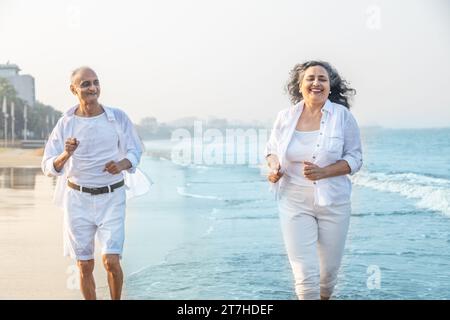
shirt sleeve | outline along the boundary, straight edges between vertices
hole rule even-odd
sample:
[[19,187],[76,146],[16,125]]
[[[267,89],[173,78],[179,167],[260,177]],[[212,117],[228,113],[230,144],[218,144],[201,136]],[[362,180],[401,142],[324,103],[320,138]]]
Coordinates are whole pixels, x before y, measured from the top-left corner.
[[361,143],[360,132],[359,128],[355,119],[351,113],[349,113],[349,116],[346,121],[344,131],[344,142],[343,155],[342,160],[346,160],[351,170],[350,175],[353,175],[360,170],[363,162],[362,155],[362,148]]
[[64,166],[59,172],[55,170],[53,163],[56,158],[63,152],[64,148],[64,144],[62,130],[62,117],[57,123],[50,135],[46,143],[44,151],[43,158],[41,164],[41,168],[45,176],[60,176],[64,174]]
[[278,149],[278,145],[280,141],[280,128],[281,116],[282,112],[279,112],[275,121],[268,141],[265,148],[264,155],[266,157],[269,155],[274,154],[272,155],[277,155]]
[[125,158],[129,160],[132,166],[127,171],[130,173],[134,173],[140,161],[143,151],[143,145],[139,136],[133,124],[126,114],[122,113],[123,117],[122,126],[123,124],[123,129],[125,136],[125,140],[126,146],[125,148],[126,154]]

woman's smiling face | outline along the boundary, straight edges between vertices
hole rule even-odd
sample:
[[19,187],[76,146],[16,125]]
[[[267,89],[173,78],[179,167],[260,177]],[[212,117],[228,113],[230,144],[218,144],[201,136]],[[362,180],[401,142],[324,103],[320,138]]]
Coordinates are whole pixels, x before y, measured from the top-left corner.
[[324,104],[328,98],[330,91],[330,82],[328,73],[324,67],[318,65],[316,66],[312,66],[306,69],[302,80],[299,86],[299,89],[304,99],[308,103],[318,104],[320,103]]

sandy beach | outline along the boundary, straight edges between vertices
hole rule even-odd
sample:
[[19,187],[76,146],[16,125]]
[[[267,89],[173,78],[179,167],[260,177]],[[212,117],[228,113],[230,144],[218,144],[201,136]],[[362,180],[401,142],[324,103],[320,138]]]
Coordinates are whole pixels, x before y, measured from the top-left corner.
[[[0,149],[0,295],[0,299],[82,299],[78,286],[77,268],[74,262],[70,258],[62,256],[63,249],[62,232],[62,212],[52,204],[53,184],[53,179],[44,176],[39,172],[42,150],[36,149]],[[106,283],[106,276],[97,254],[95,273],[99,299],[110,299]]]
[[31,149],[9,148],[0,148],[0,168],[23,167],[40,167],[40,162],[41,164],[43,150],[42,148],[38,149]]

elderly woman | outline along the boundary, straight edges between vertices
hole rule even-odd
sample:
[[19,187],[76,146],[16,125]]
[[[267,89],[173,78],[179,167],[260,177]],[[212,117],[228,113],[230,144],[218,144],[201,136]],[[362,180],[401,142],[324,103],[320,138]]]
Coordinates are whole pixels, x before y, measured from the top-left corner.
[[348,176],[356,173],[362,167],[362,152],[358,125],[349,110],[348,98],[355,94],[355,90],[348,87],[346,83],[329,63],[321,61],[308,61],[293,68],[287,88],[293,106],[280,112],[277,117],[266,148],[266,157],[270,171],[268,178],[276,192],[283,238],[295,279],[295,290],[299,299],[329,299],[337,282],[337,275],[342,259],[351,211],[351,182]]

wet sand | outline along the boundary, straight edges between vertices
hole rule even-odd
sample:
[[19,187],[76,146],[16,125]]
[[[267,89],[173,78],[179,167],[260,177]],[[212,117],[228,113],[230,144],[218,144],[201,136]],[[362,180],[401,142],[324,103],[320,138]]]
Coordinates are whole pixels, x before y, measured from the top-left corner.
[[39,167],[42,159],[43,150],[42,148],[38,149],[31,149],[9,148],[0,148],[0,168],[21,167]]
[[[35,154],[36,150],[2,149],[0,154],[0,299],[82,299],[78,286],[77,268],[73,260],[62,255],[63,249],[62,224],[63,212],[52,204],[53,187],[53,179],[42,175],[39,168],[41,156]],[[106,276],[97,253],[95,272],[97,288],[98,299],[109,299]]]

